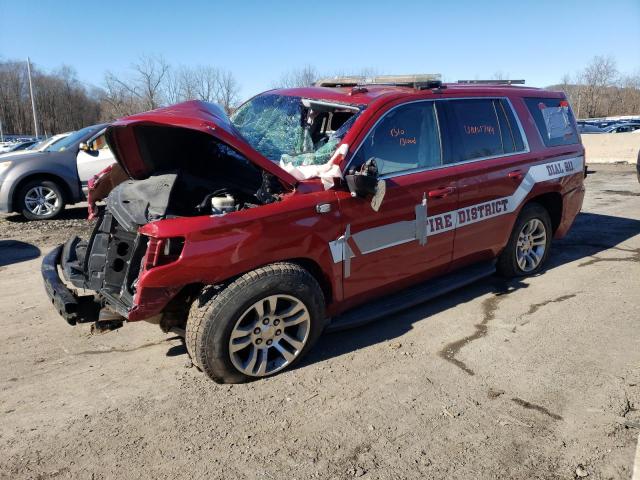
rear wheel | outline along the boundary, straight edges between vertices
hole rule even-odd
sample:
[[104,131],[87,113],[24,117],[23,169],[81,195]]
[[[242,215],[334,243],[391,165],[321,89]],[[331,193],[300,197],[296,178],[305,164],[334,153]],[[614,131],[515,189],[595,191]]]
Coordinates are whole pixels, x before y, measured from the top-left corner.
[[192,305],[186,329],[186,343],[193,362],[215,381],[221,383],[239,383],[255,378],[270,376],[294,365],[311,348],[324,328],[324,297],[321,289],[314,277],[299,265],[288,263],[277,263],[246,273],[224,288],[208,287]]
[[497,268],[499,273],[508,277],[521,276],[534,274],[541,270],[548,256],[552,237],[552,232],[550,216],[546,209],[538,203],[529,203],[523,208],[516,221],[508,243],[498,259]]
[[55,181],[40,179],[36,179],[28,182],[21,188],[18,197],[20,213],[26,218],[30,220],[41,220],[52,219],[58,216],[63,210],[65,206],[64,197],[61,187]]

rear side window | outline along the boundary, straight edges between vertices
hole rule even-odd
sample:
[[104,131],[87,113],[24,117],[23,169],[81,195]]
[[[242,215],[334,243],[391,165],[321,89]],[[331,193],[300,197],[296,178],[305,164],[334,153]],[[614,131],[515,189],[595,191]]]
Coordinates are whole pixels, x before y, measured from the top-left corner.
[[448,101],[448,110],[447,135],[451,138],[452,155],[447,159],[447,163],[452,163],[519,152],[524,150],[523,140],[509,104],[501,99],[465,99]]
[[572,113],[566,100],[561,99],[541,98],[525,98],[524,100],[536,124],[543,141],[547,147],[574,144],[578,143],[579,139]]

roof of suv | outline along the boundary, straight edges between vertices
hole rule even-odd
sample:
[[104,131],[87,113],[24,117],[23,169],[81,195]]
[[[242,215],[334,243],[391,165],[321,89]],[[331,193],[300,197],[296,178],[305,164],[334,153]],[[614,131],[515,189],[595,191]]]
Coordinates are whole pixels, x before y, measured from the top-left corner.
[[551,91],[533,87],[502,85],[487,85],[455,84],[443,84],[443,88],[438,90],[422,89],[417,89],[407,86],[381,85],[364,85],[360,87],[304,87],[272,90],[268,93],[332,101],[349,104],[362,105],[368,105],[374,101],[383,98],[415,97],[419,98],[479,95],[519,96],[524,97],[528,96],[557,98],[563,96],[562,92]]

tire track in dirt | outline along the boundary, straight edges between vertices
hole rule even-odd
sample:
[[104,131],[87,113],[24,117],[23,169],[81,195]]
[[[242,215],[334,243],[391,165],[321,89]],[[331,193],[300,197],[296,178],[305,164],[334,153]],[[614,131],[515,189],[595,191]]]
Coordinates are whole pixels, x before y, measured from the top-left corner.
[[[510,294],[516,290],[507,286],[493,296],[483,301],[482,306],[484,314],[483,320],[478,324],[476,324],[474,333],[459,340],[449,343],[439,352],[439,356],[455,365],[471,376],[475,375],[475,372],[462,361],[456,358],[461,349],[472,342],[487,335],[489,322],[494,319],[500,302],[503,296]],[[563,302],[574,297],[578,294],[576,293],[564,295],[535,304],[531,304],[527,312],[523,316],[535,314],[540,308],[551,303]],[[529,322],[525,322],[523,325]]]
[[469,375],[473,376],[476,373],[462,361],[456,358],[457,355],[462,348],[474,341],[487,335],[488,331],[488,323],[494,319],[500,302],[503,296],[511,294],[515,289],[503,284],[498,292],[491,297],[483,301],[482,306],[483,314],[483,319],[480,323],[475,325],[475,329],[474,333],[461,339],[448,344],[438,353],[440,357],[452,363]]

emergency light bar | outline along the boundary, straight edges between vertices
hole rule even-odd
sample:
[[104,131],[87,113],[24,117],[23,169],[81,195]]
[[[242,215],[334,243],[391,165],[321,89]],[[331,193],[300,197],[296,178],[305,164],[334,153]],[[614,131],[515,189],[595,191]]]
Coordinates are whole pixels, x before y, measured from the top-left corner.
[[[415,74],[413,75],[382,75],[370,77],[364,76],[339,76],[326,78],[318,80],[314,85],[322,87],[353,87],[374,85],[407,86],[415,88],[425,87],[428,84],[436,85],[434,84],[441,81],[441,74]],[[436,88],[435,87],[426,87],[428,88]]]

